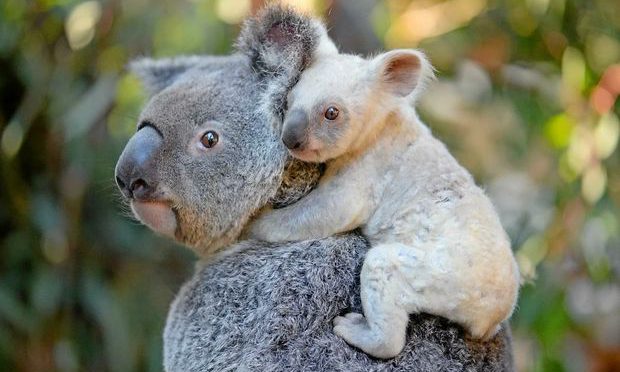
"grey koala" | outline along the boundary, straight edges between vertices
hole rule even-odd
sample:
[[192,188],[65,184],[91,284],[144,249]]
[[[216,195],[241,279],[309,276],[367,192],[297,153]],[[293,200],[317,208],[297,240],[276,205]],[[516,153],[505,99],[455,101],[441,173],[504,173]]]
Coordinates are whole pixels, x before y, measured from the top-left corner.
[[[311,190],[319,173],[315,168],[288,161],[287,153],[274,126],[285,101],[278,101],[274,90],[274,103],[262,100],[274,78],[281,87],[294,82],[305,65],[303,61],[316,46],[321,33],[312,20],[283,8],[271,7],[246,24],[238,45],[242,53],[221,57],[185,57],[157,61],[143,60],[133,64],[132,69],[140,76],[152,95],[140,118],[136,134],[130,139],[117,164],[116,175],[118,184],[138,218],[157,232],[169,236],[190,247],[202,257],[192,278],[182,287],[170,309],[164,335],[164,363],[167,371],[438,371],[504,371],[512,369],[510,333],[506,326],[491,340],[484,342],[468,339],[461,328],[443,319],[423,314],[412,316],[405,348],[399,356],[389,361],[377,360],[350,346],[332,332],[331,321],[339,314],[360,310],[359,271],[369,243],[355,231],[319,240],[273,244],[256,241],[235,242],[240,232],[254,214],[267,203],[284,206]],[[288,55],[297,68],[281,70],[263,62],[271,49],[262,47],[281,31],[298,33],[308,44],[291,46],[296,52]]]

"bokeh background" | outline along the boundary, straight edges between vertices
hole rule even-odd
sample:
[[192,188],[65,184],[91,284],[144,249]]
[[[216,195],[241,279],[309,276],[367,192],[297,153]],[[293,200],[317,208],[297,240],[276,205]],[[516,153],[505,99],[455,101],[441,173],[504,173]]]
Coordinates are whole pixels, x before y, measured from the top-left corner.
[[[124,73],[125,64],[134,57],[148,55],[160,57],[191,53],[228,54],[242,19],[263,3],[255,0],[127,0],[1,0],[0,9],[0,371],[105,371],[161,370],[162,331],[167,308],[179,286],[191,273],[194,258],[188,251],[156,236],[130,218],[113,183],[113,168],[125,142],[135,130],[135,120],[146,97],[136,77]],[[620,3],[616,0],[332,0],[291,2],[327,20],[331,33],[343,50],[367,54],[386,48],[417,47],[424,48],[437,68],[439,78],[419,104],[423,118],[492,196],[509,231],[525,282],[513,321],[516,362],[521,371],[620,371],[620,159],[618,155],[620,71]]]

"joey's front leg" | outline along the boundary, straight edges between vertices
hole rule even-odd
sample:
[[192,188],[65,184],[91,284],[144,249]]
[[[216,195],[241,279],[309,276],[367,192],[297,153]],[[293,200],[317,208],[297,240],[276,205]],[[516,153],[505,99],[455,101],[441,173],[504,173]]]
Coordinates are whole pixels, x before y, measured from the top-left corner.
[[249,228],[249,237],[261,240],[277,242],[323,238],[337,233],[351,230],[363,223],[367,208],[364,204],[364,197],[358,190],[341,186],[336,188],[326,184],[320,186],[298,202],[285,208],[266,211],[257,218]]

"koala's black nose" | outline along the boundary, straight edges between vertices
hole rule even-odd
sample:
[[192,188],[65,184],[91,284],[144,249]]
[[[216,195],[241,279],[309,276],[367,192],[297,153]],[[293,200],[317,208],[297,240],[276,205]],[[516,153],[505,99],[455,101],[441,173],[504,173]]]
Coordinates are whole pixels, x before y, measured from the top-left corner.
[[156,158],[163,143],[162,137],[156,130],[151,127],[145,127],[140,130],[129,140],[118,161],[115,171],[115,176],[117,185],[125,197],[140,200],[147,200],[152,199],[157,187],[157,178]]
[[299,109],[289,112],[284,122],[282,132],[282,141],[288,149],[294,150],[302,148],[305,144],[307,140],[309,122],[308,117],[304,111]]
[[126,182],[118,176],[116,176],[116,181],[119,188],[125,197],[129,198],[133,198],[139,200],[150,200],[155,190],[151,185],[152,184],[147,183],[144,179],[140,178]]
[[297,138],[284,137],[282,138],[283,142],[288,149],[295,150],[300,148],[302,144],[302,142],[297,140]]

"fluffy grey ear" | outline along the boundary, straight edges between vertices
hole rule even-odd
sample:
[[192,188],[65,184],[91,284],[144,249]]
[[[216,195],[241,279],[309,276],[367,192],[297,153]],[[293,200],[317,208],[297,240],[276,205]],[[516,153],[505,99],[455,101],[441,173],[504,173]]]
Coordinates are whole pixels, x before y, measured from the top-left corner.
[[411,49],[399,49],[384,53],[376,57],[373,61],[373,73],[378,74],[380,84],[393,94],[402,97],[411,96],[415,98],[419,93],[423,91],[427,84],[434,78],[434,74],[432,66],[422,51]]
[[171,84],[181,75],[188,70],[199,65],[202,61],[202,57],[196,56],[189,56],[185,57],[180,57],[159,59],[143,58],[131,61],[128,66],[129,71],[130,71],[138,76],[151,96],[159,92]]
[[263,79],[265,91],[262,100],[262,104],[267,112],[273,114],[275,127],[280,127],[287,104],[287,95],[291,88],[297,81],[302,72],[312,61],[316,56],[323,54],[338,53],[337,49],[327,34],[325,27],[320,21],[282,5],[272,4],[261,11],[255,16],[245,21],[236,44],[237,50],[248,57],[252,67]]
[[281,5],[273,4],[263,9],[255,16],[245,21],[236,44],[237,49],[249,57],[254,68],[260,75],[277,75],[289,72],[300,72],[311,60],[315,53],[328,52],[337,52],[336,48],[327,35],[327,31],[322,23],[312,17],[298,12],[291,8]]

